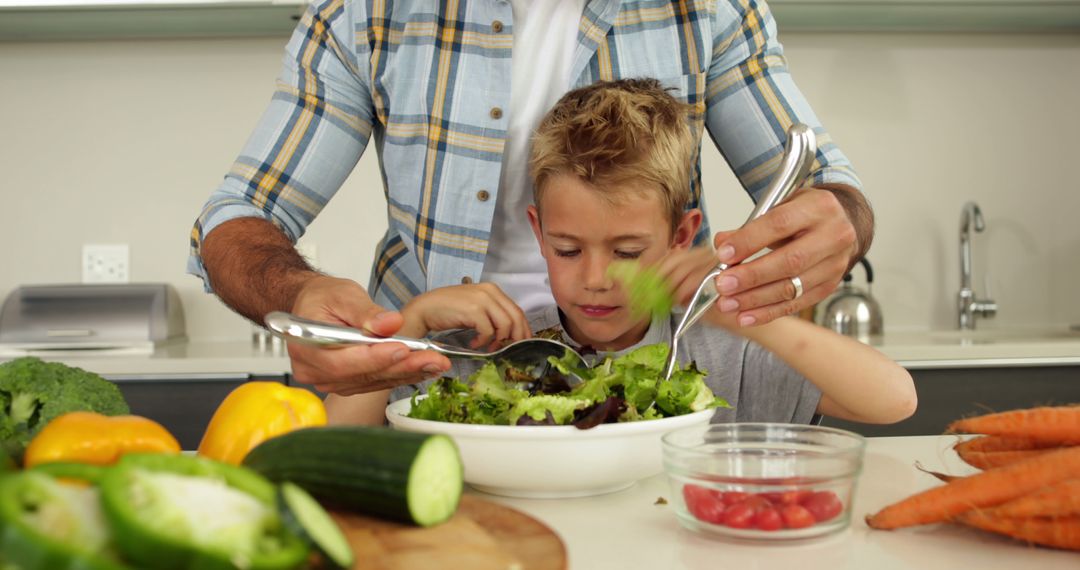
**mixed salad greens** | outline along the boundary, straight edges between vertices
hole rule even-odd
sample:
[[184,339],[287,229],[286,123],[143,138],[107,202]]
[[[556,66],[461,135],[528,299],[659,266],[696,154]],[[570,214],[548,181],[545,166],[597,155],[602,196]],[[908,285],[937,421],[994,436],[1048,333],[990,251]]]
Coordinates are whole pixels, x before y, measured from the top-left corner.
[[[466,379],[442,378],[429,385],[427,399],[414,394],[408,417],[446,422],[497,425],[573,425],[585,429],[603,423],[626,422],[676,416],[718,407],[730,407],[725,400],[715,396],[704,380],[706,374],[693,363],[675,370],[669,382],[660,380],[669,346],[662,343],[641,347],[623,356],[607,359],[590,369],[575,368],[573,357],[549,358],[549,367],[536,379],[530,370],[523,370],[504,363],[488,363]],[[582,382],[571,388],[569,379],[572,375],[582,378]]]

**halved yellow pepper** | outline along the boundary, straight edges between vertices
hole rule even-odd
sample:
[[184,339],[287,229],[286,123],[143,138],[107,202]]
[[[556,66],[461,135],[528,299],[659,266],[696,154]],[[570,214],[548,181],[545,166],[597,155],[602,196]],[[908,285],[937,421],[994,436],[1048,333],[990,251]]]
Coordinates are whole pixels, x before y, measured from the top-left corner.
[[232,391],[217,408],[201,441],[198,450],[199,455],[238,466],[249,451],[267,439],[301,428],[320,426],[327,424],[327,416],[324,404],[316,395],[302,388],[291,388],[276,382],[253,381],[243,384]]
[[54,418],[32,439],[25,453],[24,464],[27,468],[46,463],[67,462],[107,465],[114,463],[124,454],[135,452],[180,453],[180,445],[174,436],[159,423],[144,417],[131,415],[109,416],[91,412],[70,412]]

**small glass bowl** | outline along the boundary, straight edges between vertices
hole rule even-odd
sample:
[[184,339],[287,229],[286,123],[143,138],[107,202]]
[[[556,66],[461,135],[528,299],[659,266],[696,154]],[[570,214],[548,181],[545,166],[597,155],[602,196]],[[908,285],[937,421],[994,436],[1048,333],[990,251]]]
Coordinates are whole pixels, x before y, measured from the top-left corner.
[[662,438],[664,466],[669,478],[678,519],[683,526],[702,533],[751,540],[796,540],[832,534],[847,528],[851,519],[851,505],[857,478],[861,470],[865,441],[861,435],[839,429],[807,425],[768,423],[735,423],[692,427],[671,431]]

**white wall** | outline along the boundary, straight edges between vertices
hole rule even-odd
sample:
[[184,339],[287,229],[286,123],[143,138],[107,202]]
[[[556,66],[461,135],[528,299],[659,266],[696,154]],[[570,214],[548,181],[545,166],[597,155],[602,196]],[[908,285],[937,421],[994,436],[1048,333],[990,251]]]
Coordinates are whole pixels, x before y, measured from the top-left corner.
[[[988,231],[975,237],[976,283],[982,293],[982,276],[987,270],[1000,313],[984,327],[1080,323],[1080,306],[1073,283],[1080,283],[1080,225],[1072,220],[1080,208],[1074,172],[1080,152],[1080,36],[788,34],[785,40],[794,74],[817,111],[862,174],[878,216],[878,234],[869,256],[877,272],[874,292],[882,303],[888,330],[953,327],[953,300],[958,284],[957,230],[963,201],[977,199],[987,219]],[[249,326],[200,289],[202,283],[184,272],[190,226],[207,195],[226,171],[271,94],[285,38],[264,39],[0,44],[0,297],[20,284],[78,282],[83,243],[130,243],[132,281],[170,281],[181,291],[192,338],[239,338],[248,334]],[[316,246],[321,267],[366,284],[373,247],[386,223],[374,152],[370,152],[303,241]],[[703,165],[713,226],[737,226],[751,208],[721,157],[709,148]]]

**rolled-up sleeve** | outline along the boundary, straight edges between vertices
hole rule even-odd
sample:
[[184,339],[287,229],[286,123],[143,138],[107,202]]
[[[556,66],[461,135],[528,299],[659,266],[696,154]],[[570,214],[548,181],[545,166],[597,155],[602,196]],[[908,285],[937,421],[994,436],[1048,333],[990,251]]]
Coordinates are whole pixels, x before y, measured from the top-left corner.
[[813,184],[832,183],[846,184],[861,189],[862,185],[846,156],[832,141],[790,75],[781,45],[777,39],[775,22],[765,2],[752,0],[719,0],[713,22],[713,52],[707,75],[706,96],[706,128],[744,187],[756,200],[777,169],[789,126],[797,122],[811,126],[817,136],[818,149],[812,172]]
[[362,3],[343,0],[326,0],[310,6],[289,41],[276,90],[265,112],[227,175],[205,204],[191,231],[187,271],[202,278],[206,289],[211,290],[199,250],[204,238],[223,222],[240,217],[255,217],[269,220],[295,242],[341,186],[355,166],[369,141],[376,116],[369,83],[370,69],[363,15],[354,12],[363,8]]

